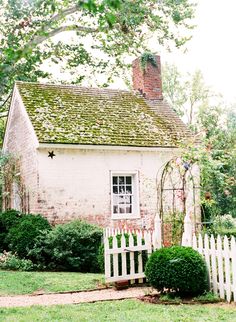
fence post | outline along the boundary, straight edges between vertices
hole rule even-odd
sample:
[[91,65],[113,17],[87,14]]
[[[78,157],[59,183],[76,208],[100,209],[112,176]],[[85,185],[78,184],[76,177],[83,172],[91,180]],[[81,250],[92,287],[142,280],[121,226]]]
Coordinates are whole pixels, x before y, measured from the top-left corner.
[[154,250],[156,249],[160,249],[162,246],[162,221],[160,217],[159,213],[156,213],[156,215],[154,221],[154,236],[153,240]]
[[191,219],[189,215],[190,214],[186,214],[186,215],[184,219],[184,230],[182,238],[182,246],[192,246],[192,224]]

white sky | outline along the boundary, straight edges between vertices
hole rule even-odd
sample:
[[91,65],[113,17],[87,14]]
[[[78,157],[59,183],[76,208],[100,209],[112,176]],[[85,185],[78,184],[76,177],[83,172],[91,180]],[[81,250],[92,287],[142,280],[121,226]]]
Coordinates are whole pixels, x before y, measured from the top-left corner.
[[188,52],[184,55],[180,50],[170,53],[165,52],[165,50],[161,50],[162,62],[175,63],[181,71],[192,72],[199,68],[203,73],[206,83],[211,86],[217,91],[222,93],[224,97],[227,101],[236,101],[236,0],[198,0],[198,4],[196,18],[196,22],[197,26],[194,30],[192,40],[187,43]]
[[[185,54],[181,49],[175,50],[170,53],[163,48],[152,46],[154,51],[161,55],[162,63],[168,62],[176,64],[181,72],[194,72],[197,68],[202,71],[206,84],[212,87],[213,90],[222,94],[227,102],[236,102],[236,0],[194,0],[198,2],[195,23],[198,26],[192,31],[193,37],[186,45],[187,51]],[[119,80],[110,86],[122,88],[125,85]],[[64,77],[67,77],[65,73]]]

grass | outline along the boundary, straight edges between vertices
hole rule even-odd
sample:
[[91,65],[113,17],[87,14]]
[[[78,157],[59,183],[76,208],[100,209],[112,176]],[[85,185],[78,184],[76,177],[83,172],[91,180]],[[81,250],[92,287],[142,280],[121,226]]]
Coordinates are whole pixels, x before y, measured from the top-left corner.
[[46,293],[51,292],[74,291],[84,290],[91,289],[96,289],[100,285],[104,283],[104,278],[102,274],[97,274],[62,272],[28,272],[10,271],[6,271],[0,270],[0,296],[8,295],[27,294],[31,294],[38,291],[44,292]]
[[220,300],[219,296],[211,292],[208,292],[204,294],[196,297],[194,298],[193,299],[193,300],[207,303],[207,302],[211,302],[211,303],[215,302],[219,302]]
[[196,305],[185,305],[175,306],[157,305],[145,303],[135,300],[124,300],[120,301],[100,302],[87,304],[73,305],[62,305],[46,307],[39,306],[35,306],[24,308],[0,308],[1,321],[17,322],[38,321],[50,322],[53,321],[78,321],[83,322],[88,321],[99,322],[103,322],[107,321],[112,322],[120,321],[127,322],[129,321],[148,322],[156,321],[161,322],[181,322],[224,321],[231,322],[236,321],[236,307],[231,306],[223,307]]

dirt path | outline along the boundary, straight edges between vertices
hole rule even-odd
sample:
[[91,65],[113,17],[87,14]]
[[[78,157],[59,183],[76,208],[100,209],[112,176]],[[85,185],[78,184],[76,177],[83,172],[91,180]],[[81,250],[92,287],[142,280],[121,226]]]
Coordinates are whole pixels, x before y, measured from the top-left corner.
[[94,302],[98,301],[115,300],[125,299],[132,298],[137,298],[146,294],[152,293],[152,289],[149,287],[135,287],[127,289],[118,291],[113,289],[108,289],[98,290],[83,292],[56,294],[56,293],[51,294],[35,295],[26,295],[8,296],[0,297],[0,307],[22,307],[36,305],[42,305],[44,306],[62,304],[73,304]]

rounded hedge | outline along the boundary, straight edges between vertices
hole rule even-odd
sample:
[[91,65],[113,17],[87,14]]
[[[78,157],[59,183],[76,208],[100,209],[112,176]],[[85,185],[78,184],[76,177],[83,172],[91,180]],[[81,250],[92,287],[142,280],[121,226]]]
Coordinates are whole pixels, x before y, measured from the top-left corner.
[[40,215],[27,214],[23,216],[19,220],[15,225],[11,227],[7,235],[6,239],[9,245],[10,250],[17,253],[20,258],[25,258],[30,250],[33,246],[37,237],[43,231],[52,229],[49,223],[45,218]]
[[164,291],[164,289],[175,291],[181,294],[190,295],[199,295],[209,290],[209,280],[207,266],[202,256],[196,251],[190,247],[176,246],[167,248],[163,248],[156,251],[151,255],[146,265],[145,274],[150,284],[159,291]]

